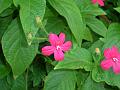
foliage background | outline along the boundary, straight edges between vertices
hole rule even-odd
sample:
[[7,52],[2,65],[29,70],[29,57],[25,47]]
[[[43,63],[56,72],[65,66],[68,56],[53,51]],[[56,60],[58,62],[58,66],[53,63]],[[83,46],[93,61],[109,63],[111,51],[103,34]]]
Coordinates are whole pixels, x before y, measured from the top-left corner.
[[[103,50],[114,45],[120,48],[120,0],[105,0],[105,7],[100,7],[99,5],[91,3],[91,0],[0,0],[0,41],[1,39],[0,48],[0,89],[3,90],[120,90],[120,75],[115,75],[112,70],[107,71],[103,71],[100,66],[100,62],[104,59],[103,54]],[[53,33],[58,34],[62,32],[66,34],[66,40],[71,40],[73,44],[72,48],[70,52],[65,53],[65,58],[62,62],[58,62],[54,60],[53,56],[46,57],[41,54],[41,48],[44,46],[49,44],[48,39],[48,33]],[[100,53],[98,55],[95,51],[95,47],[100,49]]]

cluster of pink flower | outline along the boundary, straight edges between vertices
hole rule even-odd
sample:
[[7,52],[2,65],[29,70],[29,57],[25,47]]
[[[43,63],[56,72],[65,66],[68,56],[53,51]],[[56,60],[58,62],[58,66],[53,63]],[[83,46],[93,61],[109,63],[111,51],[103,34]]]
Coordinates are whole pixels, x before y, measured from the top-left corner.
[[115,74],[116,74],[120,73],[120,52],[119,52],[117,47],[116,46],[112,46],[111,50],[110,48],[108,48],[104,50],[104,54],[105,60],[104,59],[101,63],[101,67],[105,70],[107,70],[111,68],[112,67]]
[[92,0],[93,5],[94,4],[97,3],[101,6],[104,6],[104,0]]
[[[53,33],[49,34],[49,41],[51,45],[52,46],[46,46],[42,48],[42,54],[46,56],[49,56],[54,53],[54,57],[56,61],[60,61],[64,60],[64,54],[63,52],[69,51],[72,45],[71,41],[69,41],[65,42],[65,35],[64,33],[60,33],[60,35],[58,36],[55,34],[51,34]],[[111,68],[112,66],[113,68],[113,70],[115,74],[116,74],[120,73],[120,52],[119,52],[117,47],[115,46],[114,45],[111,49],[109,48],[108,48],[104,50],[104,54],[105,60],[104,59],[101,63],[101,66],[103,70],[107,70]]]

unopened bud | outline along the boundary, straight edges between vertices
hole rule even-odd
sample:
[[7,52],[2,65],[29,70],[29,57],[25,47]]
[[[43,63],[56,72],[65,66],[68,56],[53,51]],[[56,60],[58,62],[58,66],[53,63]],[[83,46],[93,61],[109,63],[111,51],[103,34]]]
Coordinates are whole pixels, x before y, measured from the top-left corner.
[[39,16],[36,16],[36,23],[39,25],[41,22],[41,20]]
[[95,48],[95,52],[98,54],[100,54],[100,49],[99,48]]
[[29,45],[31,45],[32,39],[33,38],[32,33],[28,33],[27,40]]

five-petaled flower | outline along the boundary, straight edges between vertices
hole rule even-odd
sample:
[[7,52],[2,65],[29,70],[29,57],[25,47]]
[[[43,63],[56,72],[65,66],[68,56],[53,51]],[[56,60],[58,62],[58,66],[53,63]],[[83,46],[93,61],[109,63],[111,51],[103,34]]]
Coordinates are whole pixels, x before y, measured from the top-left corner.
[[101,63],[101,65],[102,69],[107,70],[111,68],[112,67],[115,74],[116,74],[120,73],[120,54],[117,47],[116,46],[112,46],[112,48],[108,48],[104,50],[105,61],[104,59]]
[[101,6],[104,6],[104,2],[103,1],[105,0],[92,0],[93,5],[94,4],[97,3]]
[[49,56],[54,53],[54,57],[56,61],[62,61],[64,58],[64,53],[63,52],[69,51],[72,45],[71,41],[69,41],[65,42],[65,34],[64,33],[60,33],[60,35],[58,36],[55,34],[51,34],[53,33],[49,34],[49,41],[51,45],[52,46],[46,46],[42,48],[42,54],[46,56]]

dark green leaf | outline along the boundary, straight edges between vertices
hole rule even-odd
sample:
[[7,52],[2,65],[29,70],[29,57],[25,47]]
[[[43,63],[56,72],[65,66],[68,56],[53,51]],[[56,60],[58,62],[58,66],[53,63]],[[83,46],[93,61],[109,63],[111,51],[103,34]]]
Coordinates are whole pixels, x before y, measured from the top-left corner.
[[45,83],[45,85],[44,90],[75,90],[76,78],[76,72],[75,71],[63,70],[56,70],[51,72],[50,72],[47,77]]
[[24,34],[22,30],[21,24],[20,24],[19,20],[15,19],[10,25],[4,35],[2,39],[2,45],[3,51],[7,61],[10,65],[12,69],[14,76],[15,77],[16,77],[23,73],[29,65],[30,65],[34,58],[36,54],[37,50],[37,45],[34,45],[34,44],[30,46],[27,46],[27,45]]

